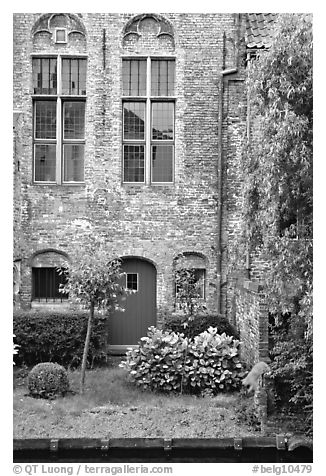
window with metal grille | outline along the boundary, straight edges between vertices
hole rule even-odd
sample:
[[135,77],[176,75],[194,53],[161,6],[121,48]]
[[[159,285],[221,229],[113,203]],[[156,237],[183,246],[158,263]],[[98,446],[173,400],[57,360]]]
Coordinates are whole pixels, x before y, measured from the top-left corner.
[[67,280],[65,273],[60,274],[60,269],[56,268],[48,267],[38,267],[36,268],[32,268],[32,300],[42,302],[61,302],[68,299],[68,295],[63,293],[59,292],[60,284],[65,285]]
[[84,181],[85,120],[86,102],[86,58],[33,57],[33,80],[34,122],[34,183],[79,183]]
[[174,179],[174,125],[175,103],[174,93],[175,83],[175,59],[141,58],[143,59],[123,59],[122,67],[123,97],[123,183],[172,183]]
[[206,273],[205,269],[201,268],[193,268],[185,270],[182,269],[177,271],[176,282],[176,287],[175,289],[177,301],[179,296],[191,295],[194,298],[205,299],[205,277]]

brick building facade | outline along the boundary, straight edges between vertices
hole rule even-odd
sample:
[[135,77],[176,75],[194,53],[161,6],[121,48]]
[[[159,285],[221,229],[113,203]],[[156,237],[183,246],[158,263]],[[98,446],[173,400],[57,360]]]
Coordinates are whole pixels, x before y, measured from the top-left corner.
[[112,254],[123,258],[130,280],[139,280],[134,286],[142,286],[141,274],[145,273],[153,285],[141,305],[146,307],[146,299],[155,311],[150,323],[160,325],[165,313],[173,311],[175,299],[174,268],[178,254],[183,253],[190,267],[198,270],[203,283],[203,297],[210,313],[220,312],[231,319],[233,293],[226,269],[228,247],[237,228],[236,192],[242,177],[236,163],[241,137],[246,127],[246,97],[244,93],[245,63],[250,18],[244,14],[82,14],[14,14],[14,154],[14,258],[15,300],[22,307],[68,306],[60,302],[54,289],[58,284],[54,269],[69,260],[74,247],[82,247],[89,230],[105,238]]

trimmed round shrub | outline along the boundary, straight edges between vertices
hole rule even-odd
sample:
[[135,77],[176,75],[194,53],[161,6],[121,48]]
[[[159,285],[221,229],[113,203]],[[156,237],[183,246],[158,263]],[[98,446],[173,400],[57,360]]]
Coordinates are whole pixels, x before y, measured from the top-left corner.
[[213,394],[234,390],[240,387],[244,372],[239,357],[239,341],[225,334],[218,334],[217,329],[211,327],[206,331],[197,336],[192,340],[185,338],[183,334],[170,331],[165,331],[150,327],[147,336],[141,339],[138,347],[127,350],[126,359],[119,365],[128,371],[132,381],[142,388],[167,392],[180,392],[202,394],[209,392]]
[[239,339],[239,334],[236,328],[223,316],[216,314],[204,314],[196,315],[192,321],[188,322],[186,327],[184,324],[187,320],[186,316],[178,314],[166,317],[163,330],[170,330],[177,333],[183,333],[185,337],[193,338],[205,331],[210,327],[216,328],[219,335],[224,333],[229,336],[233,336],[235,339]]
[[48,362],[40,363],[33,367],[28,376],[28,387],[30,395],[34,397],[45,398],[54,398],[59,395],[65,395],[69,388],[68,374],[64,367],[56,363]]

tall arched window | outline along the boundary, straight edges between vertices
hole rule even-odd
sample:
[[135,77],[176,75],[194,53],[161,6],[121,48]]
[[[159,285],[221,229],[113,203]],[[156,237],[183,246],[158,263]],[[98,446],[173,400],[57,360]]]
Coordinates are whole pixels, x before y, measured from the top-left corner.
[[87,59],[85,54],[86,42],[86,31],[80,18],[72,14],[46,14],[41,16],[32,29],[34,50],[32,58],[33,110],[33,181],[40,184],[49,183],[63,184],[80,183],[84,182],[85,130],[86,90],[86,79]]
[[[128,23],[125,29],[123,46],[128,53],[122,59],[123,151],[123,183],[151,184],[174,183],[175,111],[175,65],[173,31],[167,20],[160,16],[152,15],[139,15]],[[137,52],[137,56],[131,53]]]

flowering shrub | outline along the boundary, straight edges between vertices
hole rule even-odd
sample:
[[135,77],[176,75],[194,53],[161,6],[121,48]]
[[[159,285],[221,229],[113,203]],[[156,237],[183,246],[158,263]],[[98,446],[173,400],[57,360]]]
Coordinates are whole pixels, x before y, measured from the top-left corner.
[[211,327],[191,340],[187,338],[181,333],[160,330],[150,326],[147,337],[141,339],[138,347],[127,350],[126,359],[119,365],[128,370],[131,380],[144,389],[179,392],[182,386],[187,393],[200,393],[210,391],[214,394],[220,392],[233,390],[239,387],[243,376],[242,367],[238,353],[239,341],[224,333],[219,336],[216,329]]

